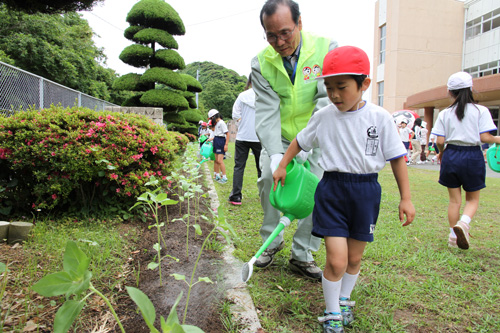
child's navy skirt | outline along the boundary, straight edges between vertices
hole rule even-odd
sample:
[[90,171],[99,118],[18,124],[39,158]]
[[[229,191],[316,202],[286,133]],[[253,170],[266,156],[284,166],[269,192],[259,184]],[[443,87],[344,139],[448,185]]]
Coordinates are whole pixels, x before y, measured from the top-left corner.
[[486,187],[485,183],[486,169],[483,153],[480,146],[460,146],[448,144],[443,153],[441,164],[439,182],[440,184],[449,188],[457,188],[462,186],[465,191],[472,192],[480,190]]

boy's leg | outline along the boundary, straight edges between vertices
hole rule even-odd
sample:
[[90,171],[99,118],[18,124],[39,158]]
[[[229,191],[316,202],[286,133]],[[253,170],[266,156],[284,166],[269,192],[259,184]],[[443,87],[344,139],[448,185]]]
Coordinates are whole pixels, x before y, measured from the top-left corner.
[[453,228],[456,224],[460,217],[460,209],[462,200],[461,193],[461,189],[462,188],[459,187],[455,188],[448,188],[449,196],[448,219],[450,228]]

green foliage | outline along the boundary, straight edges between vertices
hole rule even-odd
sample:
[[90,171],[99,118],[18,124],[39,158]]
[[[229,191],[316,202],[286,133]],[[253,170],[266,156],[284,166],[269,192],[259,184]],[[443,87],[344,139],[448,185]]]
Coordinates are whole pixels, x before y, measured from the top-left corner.
[[[204,91],[199,94],[199,103],[207,109],[216,108],[226,120],[232,118],[232,107],[237,97],[244,89],[247,79],[245,76],[240,76],[234,71],[210,62],[194,62],[186,66],[182,73],[191,76],[194,80],[199,70],[199,83]],[[188,82],[188,90],[191,91],[189,86]]]
[[[184,26],[177,12],[169,5],[162,0],[141,0],[133,6],[127,16],[127,20],[131,25],[125,32],[125,37],[139,44],[129,46],[121,52],[120,59],[126,63],[136,67],[150,67],[140,76],[139,83],[144,83],[150,89],[140,96],[134,96],[124,101],[122,105],[151,106],[163,108],[164,118],[170,113],[174,112],[179,123],[168,122],[169,129],[186,133],[197,133],[195,126],[186,122],[177,112],[197,107],[192,94],[185,94],[186,90],[192,91],[201,91],[201,85],[189,76],[179,74],[178,70],[185,68],[184,59],[173,49],[177,49],[178,45],[172,35],[182,35],[186,32]],[[132,76],[118,81],[114,86],[119,89],[130,89],[137,91],[141,88],[137,84],[137,76]],[[166,49],[156,49],[158,44]]]
[[[86,299],[93,293],[97,293],[105,302],[109,307],[122,332],[125,332],[123,327],[119,319],[109,301],[106,297],[93,287],[90,281],[92,274],[88,269],[91,260],[78,247],[74,241],[68,241],[63,259],[63,271],[57,272],[46,276],[36,283],[32,288],[36,292],[43,296],[48,297],[66,295],[66,302],[60,307],[56,314],[54,321],[54,332],[59,333],[64,333],[68,331],[85,306]],[[90,289],[92,292],[84,297],[81,296]],[[74,298],[70,299],[73,294]]]
[[154,67],[145,71],[141,77],[140,81],[147,84],[154,84],[155,82],[164,84],[175,90],[185,91],[187,89],[186,84],[179,73],[171,70],[167,68],[159,67]]
[[135,35],[135,34],[143,29],[144,29],[144,27],[132,25],[125,29],[124,33],[124,37],[132,41],[137,42],[133,39]]
[[149,47],[138,44],[134,44],[126,47],[119,56],[119,59],[123,61],[123,62],[132,66],[142,68],[147,67],[150,62],[150,58],[152,57],[154,53],[153,49],[149,48]]
[[[20,12],[7,10],[5,5],[0,5],[0,58],[6,62],[22,69],[95,97],[108,100],[110,95],[111,86],[116,74],[112,69],[106,69],[101,65],[106,59],[102,49],[95,46],[92,39],[93,33],[87,22],[74,12],[68,12],[62,15],[35,14],[31,15]],[[38,5],[39,1],[15,1],[15,3],[23,4],[30,3],[34,8]]]
[[145,91],[150,88],[150,84],[146,84],[141,81],[141,75],[134,73],[130,73],[119,77],[113,83],[113,89],[119,90],[140,91]]
[[142,0],[135,4],[128,14],[126,20],[128,22],[132,25],[144,26],[146,27],[155,28],[166,31],[173,35],[185,35],[185,27],[177,12],[168,4],[162,0]]
[[192,76],[187,74],[181,74],[185,80],[188,88],[187,89],[188,91],[193,92],[201,92],[203,89],[201,83]]
[[129,208],[137,196],[146,190],[145,184],[151,176],[158,176],[161,182],[166,182],[166,176],[171,170],[172,162],[185,147],[188,141],[186,137],[177,133],[167,132],[164,127],[154,124],[151,120],[139,115],[108,112],[97,112],[84,108],[70,108],[52,107],[39,112],[35,111],[19,112],[8,118],[0,117],[0,206],[5,213],[10,206],[16,213],[41,210],[45,213],[65,212],[84,213],[93,210]]
[[94,5],[104,0],[25,0],[21,1],[17,0],[0,0],[0,4],[5,4],[9,8],[13,10],[20,11],[30,14],[40,13],[51,14],[57,14],[67,12],[72,12],[86,10],[91,10]]
[[205,120],[205,118],[198,109],[188,109],[190,110],[185,110],[180,112],[180,113],[184,118],[185,120],[189,122],[197,125],[200,120]]
[[165,31],[159,29],[151,28],[145,28],[136,33],[133,37],[132,40],[138,43],[145,44],[149,44],[157,42],[160,46],[171,49],[178,49],[178,44],[171,34]]
[[[174,50],[163,49],[157,51],[154,56],[154,61],[157,66],[165,67],[171,69],[185,69],[185,64],[183,58]],[[181,78],[184,79],[184,76]]]
[[161,107],[166,111],[175,111],[181,109],[188,109],[189,105],[186,99],[180,94],[171,90],[165,89],[154,89],[146,92],[140,99],[141,103],[145,105]]

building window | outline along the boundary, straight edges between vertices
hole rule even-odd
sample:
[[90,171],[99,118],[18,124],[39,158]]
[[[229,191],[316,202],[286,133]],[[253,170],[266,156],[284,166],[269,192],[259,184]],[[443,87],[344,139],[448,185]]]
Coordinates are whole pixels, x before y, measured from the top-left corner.
[[384,81],[382,81],[377,84],[378,88],[378,105],[382,107],[383,107],[384,88]]
[[466,23],[466,39],[472,38],[482,33],[485,33],[489,31],[500,27],[500,8],[474,19]]
[[482,64],[478,66],[474,66],[466,69],[464,69],[464,71],[469,73],[473,77],[475,78],[500,73],[500,61],[493,61],[493,62]]
[[380,27],[380,49],[379,64],[384,64],[385,62],[386,41],[386,25],[384,25]]

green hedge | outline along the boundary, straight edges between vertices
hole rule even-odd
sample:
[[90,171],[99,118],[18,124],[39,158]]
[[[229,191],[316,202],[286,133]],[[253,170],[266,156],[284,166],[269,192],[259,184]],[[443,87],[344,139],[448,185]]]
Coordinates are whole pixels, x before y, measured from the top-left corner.
[[65,108],[53,107],[39,111],[18,112],[12,118],[0,117],[0,215],[31,212],[55,214],[65,212],[86,212],[90,210],[109,209],[109,207],[127,209],[136,201],[136,197],[147,190],[146,184],[153,175],[164,185],[167,183],[166,177],[171,171],[173,161],[183,152],[188,141],[187,137],[178,133],[170,132],[143,116],[110,112],[98,112],[85,108]]

